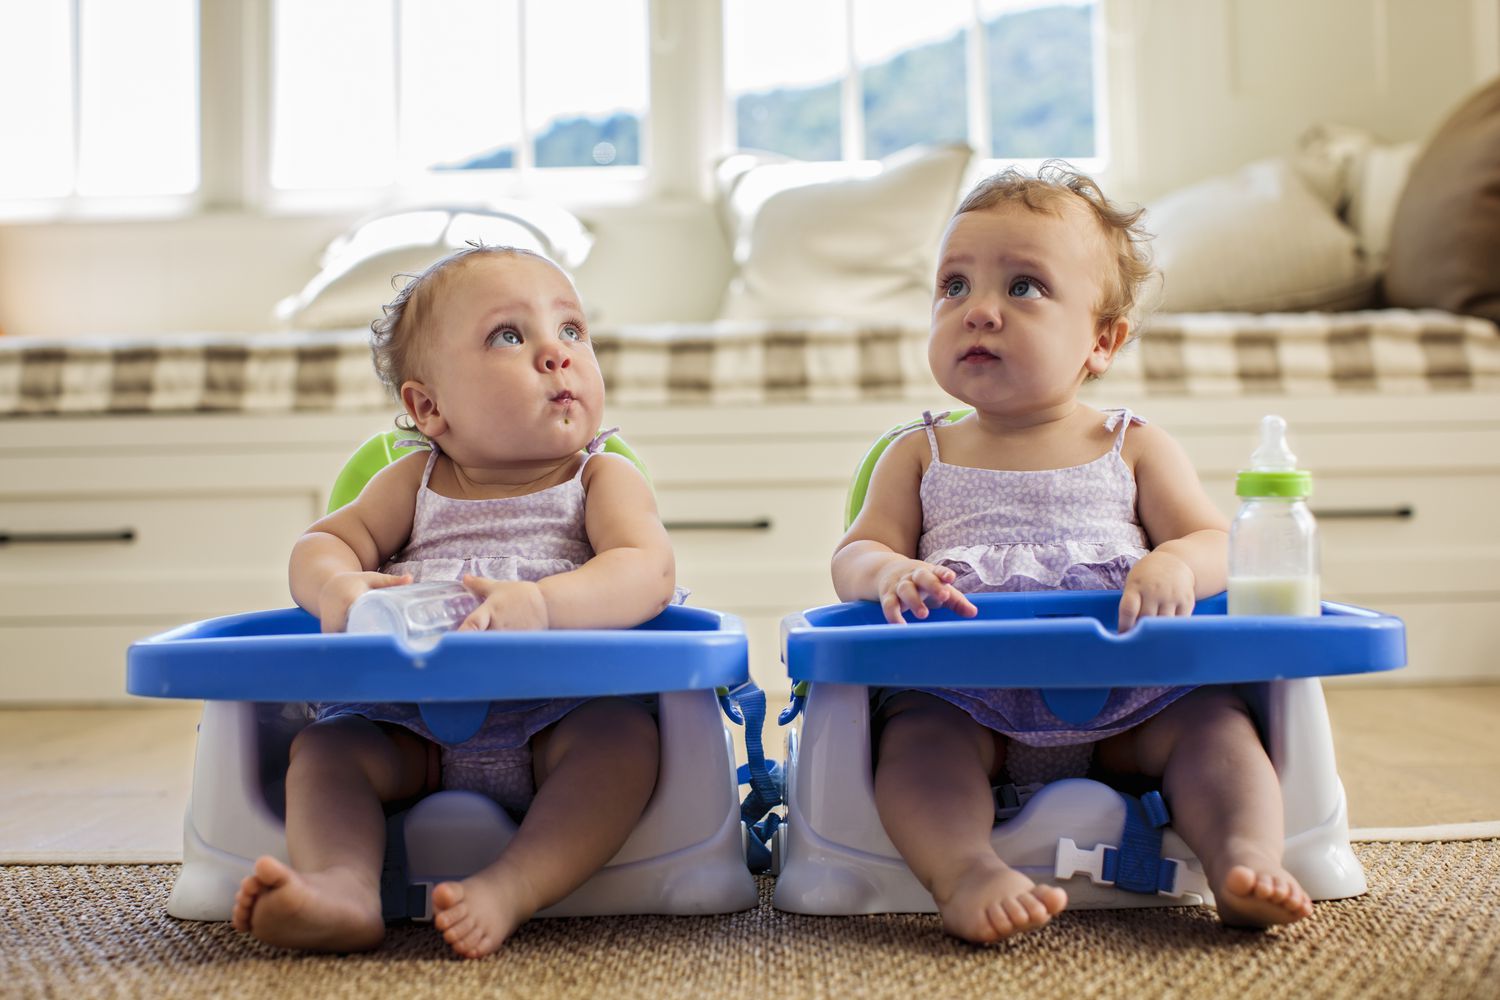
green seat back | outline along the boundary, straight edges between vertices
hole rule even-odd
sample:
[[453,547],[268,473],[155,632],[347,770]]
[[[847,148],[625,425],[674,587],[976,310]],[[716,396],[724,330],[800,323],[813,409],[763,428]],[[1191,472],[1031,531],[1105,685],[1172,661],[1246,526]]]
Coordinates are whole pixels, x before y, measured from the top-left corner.
[[[414,432],[391,430],[373,435],[360,446],[346,462],[336,477],[329,496],[328,513],[338,509],[355,499],[374,475],[385,467],[411,451],[419,450],[420,446],[397,447],[396,442],[419,437]],[[649,481],[649,474],[644,464],[623,439],[618,435],[613,435],[604,442],[603,451],[621,455],[631,461]]]
[[[902,432],[913,427],[912,422],[905,422],[889,429],[875,441],[860,461],[846,496],[844,525],[847,530],[861,510],[868,490],[870,479],[881,455]],[[973,412],[972,408],[962,408],[949,411],[951,420],[957,420]]]

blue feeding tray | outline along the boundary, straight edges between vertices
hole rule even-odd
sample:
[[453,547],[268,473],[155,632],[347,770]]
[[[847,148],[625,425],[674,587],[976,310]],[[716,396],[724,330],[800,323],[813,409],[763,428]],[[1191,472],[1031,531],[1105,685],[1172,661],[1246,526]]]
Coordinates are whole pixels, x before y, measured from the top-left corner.
[[888,687],[1041,688],[1051,710],[1065,721],[1080,723],[1096,715],[1112,687],[1193,686],[1386,671],[1406,664],[1404,624],[1397,618],[1353,606],[1324,602],[1321,617],[1227,616],[1224,593],[1198,602],[1191,617],[1144,617],[1126,634],[1116,632],[1120,591],[1048,591],[969,595],[980,614],[969,620],[936,608],[927,619],[896,626],[885,621],[878,603],[854,602],[815,608],[783,620],[783,657],[790,679]]
[[452,632],[419,650],[385,634],[322,633],[317,619],[298,608],[248,613],[199,621],[131,644],[127,654],[127,693],[149,697],[258,702],[407,702],[420,704],[425,721],[438,737],[457,743],[476,730],[492,700],[630,695],[737,686],[748,679],[748,647],[742,624],[736,617],[704,609],[673,606],[634,629],[521,632]]

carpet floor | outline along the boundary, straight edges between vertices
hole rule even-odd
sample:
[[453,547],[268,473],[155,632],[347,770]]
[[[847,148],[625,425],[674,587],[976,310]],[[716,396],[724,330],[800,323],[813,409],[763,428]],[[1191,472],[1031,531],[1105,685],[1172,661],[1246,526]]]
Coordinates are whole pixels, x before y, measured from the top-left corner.
[[477,963],[455,959],[430,925],[393,925],[381,952],[352,956],[300,955],[265,947],[224,925],[182,922],[164,913],[176,865],[0,867],[0,992],[9,997],[354,997],[451,998],[456,996],[674,998],[727,996],[852,997],[1091,997],[1372,998],[1500,997],[1500,839],[1431,843],[1365,843],[1354,846],[1370,878],[1370,893],[1357,899],[1319,903],[1312,919],[1260,934],[1222,930],[1206,908],[1066,912],[1045,929],[993,947],[972,947],[944,935],[933,916],[808,917],[778,912],[769,904],[772,881],[763,877],[758,908],[725,916],[576,918],[535,921],[523,927],[497,955]]

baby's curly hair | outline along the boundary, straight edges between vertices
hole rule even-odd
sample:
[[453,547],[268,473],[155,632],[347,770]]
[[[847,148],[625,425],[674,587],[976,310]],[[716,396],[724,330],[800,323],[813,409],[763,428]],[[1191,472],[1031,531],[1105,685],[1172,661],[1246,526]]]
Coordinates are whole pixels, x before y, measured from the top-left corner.
[[[439,295],[445,284],[476,258],[486,256],[513,256],[535,258],[556,267],[550,259],[532,250],[514,246],[472,243],[439,259],[419,274],[398,274],[391,280],[408,279],[390,302],[382,306],[382,316],[371,323],[371,351],[375,372],[393,398],[399,402],[402,383],[420,374],[423,359],[421,346],[431,325]],[[401,429],[411,431],[409,415],[404,413],[395,421]]]
[[1127,208],[1111,202],[1093,179],[1073,169],[1065,160],[1052,159],[1044,162],[1033,177],[1014,166],[980,181],[963,200],[953,216],[1017,202],[1034,211],[1056,214],[1064,204],[1079,203],[1093,214],[1116,264],[1105,276],[1103,296],[1098,308],[1098,322],[1104,326],[1122,318],[1134,319],[1143,286],[1155,275],[1149,244],[1151,237],[1140,224],[1145,209],[1139,206]]

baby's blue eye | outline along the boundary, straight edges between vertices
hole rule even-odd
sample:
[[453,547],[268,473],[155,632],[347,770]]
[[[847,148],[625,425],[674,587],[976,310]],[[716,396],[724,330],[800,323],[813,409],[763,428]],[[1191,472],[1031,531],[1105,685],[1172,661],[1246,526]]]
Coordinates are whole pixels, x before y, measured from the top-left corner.
[[568,341],[579,342],[584,339],[584,335],[581,329],[577,326],[573,324],[565,324],[561,329],[559,333],[560,338]]
[[514,346],[522,344],[524,342],[522,337],[518,331],[510,328],[505,328],[492,333],[489,339],[489,344],[492,346],[499,344]]
[[1030,278],[1017,278],[1010,286],[1009,292],[1011,296],[1022,298],[1040,298],[1042,293],[1039,285]]
[[955,277],[947,280],[944,284],[944,294],[948,297],[956,297],[968,293],[969,287],[966,279],[959,277]]

